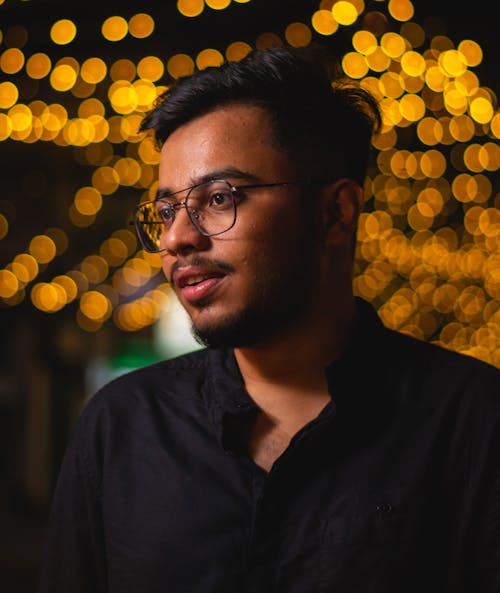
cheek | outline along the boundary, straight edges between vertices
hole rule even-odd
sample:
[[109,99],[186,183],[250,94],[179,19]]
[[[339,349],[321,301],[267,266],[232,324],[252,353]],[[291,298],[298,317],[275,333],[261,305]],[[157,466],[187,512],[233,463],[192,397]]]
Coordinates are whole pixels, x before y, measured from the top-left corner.
[[171,280],[171,271],[173,264],[175,260],[173,257],[164,252],[164,253],[161,254],[161,262],[163,273],[169,283]]

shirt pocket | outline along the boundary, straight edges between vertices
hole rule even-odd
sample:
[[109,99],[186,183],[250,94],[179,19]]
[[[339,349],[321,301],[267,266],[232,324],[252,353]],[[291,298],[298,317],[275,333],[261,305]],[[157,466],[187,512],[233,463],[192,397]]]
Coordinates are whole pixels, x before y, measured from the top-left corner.
[[407,505],[402,505],[399,491],[389,493],[365,493],[356,495],[338,512],[326,518],[321,522],[320,535],[318,593],[335,593],[339,591],[349,591],[349,593],[368,593],[383,592],[391,583],[395,573],[395,564],[403,557],[411,539],[411,525],[413,521]]

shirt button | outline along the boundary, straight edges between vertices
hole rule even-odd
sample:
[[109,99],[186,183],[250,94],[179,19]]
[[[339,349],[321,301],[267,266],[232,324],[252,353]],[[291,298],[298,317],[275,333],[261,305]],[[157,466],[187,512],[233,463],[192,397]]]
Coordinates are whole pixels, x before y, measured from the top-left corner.
[[379,504],[376,508],[377,512],[385,514],[393,513],[392,512],[394,509],[393,505],[392,505],[388,503],[384,503],[383,504]]

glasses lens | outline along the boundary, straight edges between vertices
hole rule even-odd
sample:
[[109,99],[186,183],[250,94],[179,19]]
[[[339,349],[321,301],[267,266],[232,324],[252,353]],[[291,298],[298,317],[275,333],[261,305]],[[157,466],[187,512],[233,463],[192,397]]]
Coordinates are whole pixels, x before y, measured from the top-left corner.
[[145,250],[154,253],[160,251],[160,239],[164,229],[164,223],[158,211],[156,202],[147,202],[140,205],[136,212],[135,219],[135,226],[140,242]]
[[206,236],[211,236],[223,233],[233,226],[236,216],[236,207],[233,192],[229,183],[223,180],[216,180],[198,186],[192,189],[189,193],[186,199],[186,204],[190,218],[195,226]]

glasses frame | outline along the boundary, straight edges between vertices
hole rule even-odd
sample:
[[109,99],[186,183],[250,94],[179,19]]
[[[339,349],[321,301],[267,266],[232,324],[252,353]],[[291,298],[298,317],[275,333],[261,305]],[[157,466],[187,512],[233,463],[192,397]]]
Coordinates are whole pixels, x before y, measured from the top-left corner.
[[[142,227],[142,223],[139,218],[140,213],[143,211],[145,206],[151,206],[172,197],[182,193],[187,192],[185,199],[174,204],[170,204],[174,213],[171,225],[175,222],[175,211],[184,207],[193,226],[204,236],[208,237],[220,235],[228,231],[235,225],[237,218],[237,214],[236,195],[240,192],[253,189],[292,186],[300,186],[309,184],[311,182],[303,181],[291,181],[234,185],[225,179],[216,178],[201,182],[189,187],[158,198],[152,201],[144,202],[138,205],[134,212],[133,220],[129,223],[134,225],[137,236],[144,250],[150,253],[160,253],[166,250],[165,248],[152,250],[143,236]],[[188,204],[190,193],[195,189],[201,186],[217,182],[225,183],[230,191],[232,200],[232,204],[234,215],[232,223],[225,230],[214,233],[208,233],[200,227],[196,220],[195,210],[189,211]]]

